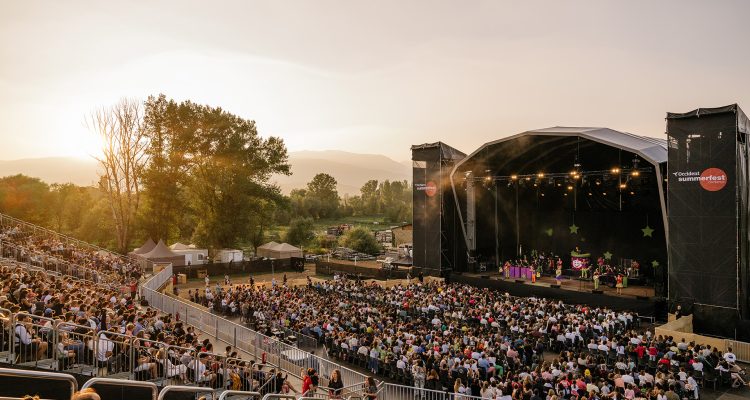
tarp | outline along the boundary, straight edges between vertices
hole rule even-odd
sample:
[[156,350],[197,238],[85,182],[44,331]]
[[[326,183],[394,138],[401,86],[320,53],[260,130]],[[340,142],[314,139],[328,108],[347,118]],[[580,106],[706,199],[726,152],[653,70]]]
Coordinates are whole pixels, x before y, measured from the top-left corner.
[[187,245],[183,244],[179,242],[175,243],[168,247],[172,250],[188,250],[191,248]]
[[149,259],[157,259],[175,257],[179,255],[171,251],[165,244],[161,239],[150,252],[140,255],[143,257]]
[[283,259],[295,257],[303,257],[303,250],[300,249],[290,244],[286,243],[281,244],[274,242],[270,242],[257,248],[257,256],[262,257],[278,259]]
[[150,237],[142,246],[134,250],[132,253],[137,254],[145,254],[151,251],[156,245],[156,244]]

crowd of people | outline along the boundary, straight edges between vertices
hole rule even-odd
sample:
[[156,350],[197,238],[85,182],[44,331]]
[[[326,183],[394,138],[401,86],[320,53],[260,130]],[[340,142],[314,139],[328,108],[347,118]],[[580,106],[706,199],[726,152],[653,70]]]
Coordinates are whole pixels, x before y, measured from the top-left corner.
[[[418,279],[390,286],[338,276],[333,279],[291,287],[285,280],[268,285],[219,283],[187,292],[190,299],[228,316],[236,316],[259,331],[270,332],[281,326],[314,337],[324,344],[330,357],[365,367],[375,376],[385,376],[419,388],[422,398],[447,391],[458,398],[545,400],[571,399],[654,399],[697,398],[705,377],[726,377],[734,386],[749,385],[733,353],[669,337],[655,336],[651,330],[641,328],[636,314],[539,298],[518,298],[496,291],[460,284]],[[3,319],[2,344],[17,343],[18,362],[53,359],[62,371],[83,364],[113,375],[124,371],[139,379],[171,379],[177,382],[192,382],[212,387],[286,393],[315,391],[319,384],[316,370],[301,371],[302,385],[296,389],[284,373],[242,358],[231,346],[218,355],[209,339],[202,339],[177,316],[166,315],[138,303],[134,291],[123,289],[123,285],[136,279],[140,269],[123,259],[89,250],[62,248],[51,239],[40,239],[11,227],[0,232],[0,241],[13,245],[14,256],[42,266],[51,258],[60,257],[100,273],[95,283],[5,262],[0,265],[0,307],[15,317]],[[328,389],[334,397],[352,382],[343,382],[337,370],[329,376]],[[370,399],[377,398],[377,386],[371,377],[362,393]]]
[[578,398],[597,399],[670,398],[673,392],[683,398],[697,398],[704,375],[729,374],[735,386],[746,385],[743,370],[737,366],[732,353],[669,337],[655,336],[652,331],[640,328],[637,316],[633,313],[571,304],[540,298],[516,298],[500,292],[461,284],[411,282],[390,287],[338,277],[333,280],[314,283],[309,279],[307,286],[237,284],[229,286],[216,285],[190,291],[188,296],[222,314],[239,317],[256,329],[270,332],[278,328],[286,328],[319,338],[333,358],[365,366],[373,375],[383,375],[423,388],[485,398],[542,399]]
[[[176,316],[162,313],[138,302],[135,282],[141,270],[133,264],[113,255],[102,256],[93,251],[74,249],[55,244],[53,239],[35,237],[15,227],[2,229],[0,237],[7,260],[0,262],[0,311],[3,326],[0,332],[0,351],[13,353],[15,357],[11,362],[37,365],[50,361],[60,371],[82,372],[96,370],[98,376],[110,376],[123,373],[136,379],[180,383],[195,383],[205,386],[238,390],[261,390],[265,393],[277,393],[294,391],[285,374],[265,364],[243,359],[236,349],[215,350],[210,339],[201,339],[194,329]],[[44,267],[56,256],[98,272],[96,282],[54,272]],[[22,262],[7,261],[9,257]],[[34,268],[25,263],[39,266]]]

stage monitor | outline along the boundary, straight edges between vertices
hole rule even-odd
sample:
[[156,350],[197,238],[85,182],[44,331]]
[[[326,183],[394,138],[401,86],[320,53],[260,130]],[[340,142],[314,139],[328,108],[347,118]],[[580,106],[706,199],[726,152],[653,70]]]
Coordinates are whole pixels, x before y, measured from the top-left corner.
[[667,117],[668,155],[668,215],[669,237],[668,241],[669,267],[668,291],[670,302],[690,302],[719,311],[743,310],[747,313],[748,244],[747,215],[748,199],[747,152],[747,119],[736,104],[726,107],[696,110],[683,114],[669,113]]

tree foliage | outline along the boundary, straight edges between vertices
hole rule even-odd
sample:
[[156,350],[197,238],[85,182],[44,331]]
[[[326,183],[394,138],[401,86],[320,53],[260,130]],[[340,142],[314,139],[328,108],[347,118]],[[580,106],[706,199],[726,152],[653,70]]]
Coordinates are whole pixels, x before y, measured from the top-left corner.
[[377,255],[381,249],[381,247],[377,242],[372,232],[365,228],[359,227],[347,231],[340,240],[340,244],[345,247],[364,253],[372,255]]
[[311,243],[315,239],[314,230],[314,224],[312,219],[308,218],[296,218],[291,221],[290,225],[285,237],[286,242],[296,246],[305,246]]
[[[283,201],[279,188],[268,182],[272,174],[289,174],[287,151],[283,141],[277,137],[262,138],[258,133],[254,121],[244,119],[218,108],[186,101],[178,103],[162,95],[157,98],[152,97],[146,102],[145,130],[151,142],[150,161],[144,181],[149,214],[146,232],[159,238],[175,236],[186,238],[188,233],[197,244],[211,248],[235,247],[242,243],[252,242],[256,246],[264,237],[264,227],[277,204]],[[181,226],[179,216],[187,213],[194,215],[194,226]],[[191,233],[183,231],[194,228]]]

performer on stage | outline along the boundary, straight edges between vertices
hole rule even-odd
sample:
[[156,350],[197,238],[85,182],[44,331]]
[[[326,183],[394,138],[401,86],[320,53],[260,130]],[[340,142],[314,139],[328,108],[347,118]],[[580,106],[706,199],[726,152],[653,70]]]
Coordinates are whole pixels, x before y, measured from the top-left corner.
[[534,283],[536,282],[536,268],[535,263],[530,266],[531,276],[531,282]]
[[623,282],[623,275],[620,273],[618,273],[616,280],[616,286],[617,294],[622,294]]
[[557,285],[561,285],[562,275],[562,261],[560,260],[558,260],[555,279],[557,284]]
[[599,289],[599,280],[600,274],[598,269],[596,269],[593,274],[594,291]]
[[504,268],[504,273],[505,279],[509,279],[510,277],[510,271],[511,265],[509,261],[506,261],[503,268]]

